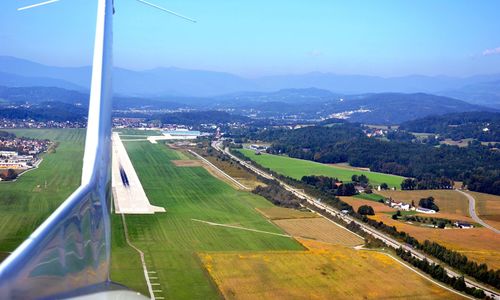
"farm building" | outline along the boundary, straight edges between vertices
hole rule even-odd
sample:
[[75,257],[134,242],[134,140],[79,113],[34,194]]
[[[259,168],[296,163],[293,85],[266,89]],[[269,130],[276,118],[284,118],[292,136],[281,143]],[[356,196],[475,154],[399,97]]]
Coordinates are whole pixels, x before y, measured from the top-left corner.
[[429,214],[433,214],[437,212],[436,211],[432,209],[422,208],[424,207],[419,207],[415,210],[418,212]]
[[460,228],[466,229],[473,228],[473,225],[469,223],[460,221],[457,221],[453,223],[454,226]]
[[395,203],[397,202],[390,202],[390,206],[399,210],[408,211],[411,209],[411,205],[410,204],[406,204],[401,202]]

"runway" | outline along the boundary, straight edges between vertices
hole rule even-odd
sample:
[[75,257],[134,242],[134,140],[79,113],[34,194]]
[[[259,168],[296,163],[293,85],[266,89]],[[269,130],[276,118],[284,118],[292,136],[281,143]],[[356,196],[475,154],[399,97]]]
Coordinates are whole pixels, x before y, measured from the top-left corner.
[[156,212],[165,212],[165,208],[151,205],[144,190],[135,170],[118,133],[113,133],[112,138],[112,147],[113,151],[112,156],[112,187],[114,203],[114,211],[118,214],[153,214]]

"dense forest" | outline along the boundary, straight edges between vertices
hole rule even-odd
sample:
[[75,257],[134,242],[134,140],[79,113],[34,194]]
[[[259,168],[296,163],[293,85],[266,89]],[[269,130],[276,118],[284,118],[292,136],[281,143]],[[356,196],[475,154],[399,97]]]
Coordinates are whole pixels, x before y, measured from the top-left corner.
[[0,118],[12,119],[16,119],[20,120],[25,119],[32,119],[36,121],[58,121],[62,122],[67,121],[73,122],[84,121],[87,116],[87,109],[81,106],[59,102],[43,102],[45,103],[35,104],[28,107],[24,107],[20,106],[15,108],[9,107],[0,107]]
[[425,144],[418,144],[409,142],[387,141],[367,137],[357,124],[335,124],[329,127],[321,126],[312,126],[294,130],[284,129],[268,129],[257,131],[248,131],[245,136],[235,136],[240,140],[250,139],[266,141],[273,143],[267,152],[274,154],[286,154],[292,157],[326,163],[336,163],[347,162],[354,167],[367,167],[374,171],[399,175],[416,178],[415,188],[423,189],[436,188],[449,188],[451,181],[463,181],[471,190],[495,194],[500,194],[500,153],[494,151],[487,147],[477,143],[465,148],[443,145],[436,147]]
[[438,116],[429,116],[424,118],[406,122],[400,125],[400,129],[407,131],[414,132],[430,133],[439,134],[440,137],[453,139],[456,140],[470,138],[485,142],[500,142],[500,113],[496,112],[466,112],[462,113],[456,113]]

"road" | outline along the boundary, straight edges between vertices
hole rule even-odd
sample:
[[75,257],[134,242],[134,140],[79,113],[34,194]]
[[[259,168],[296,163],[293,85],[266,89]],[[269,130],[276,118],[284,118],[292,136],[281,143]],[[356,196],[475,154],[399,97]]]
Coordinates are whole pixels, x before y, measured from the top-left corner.
[[466,196],[469,202],[469,213],[471,217],[474,221],[491,230],[498,234],[500,234],[500,230],[499,230],[488,224],[481,219],[479,217],[476,212],[475,198],[471,195],[465,192],[460,190],[455,190],[465,196]]
[[[420,252],[408,245],[398,241],[391,237],[370,227],[367,225],[331,207],[320,202],[316,199],[300,191],[267,173],[239,158],[234,155],[227,149],[222,148],[222,142],[215,141],[210,145],[215,149],[229,156],[233,159],[262,177],[275,180],[284,188],[300,198],[305,200],[310,204],[325,211],[329,214],[339,218],[348,223],[355,222],[365,232],[382,241],[389,246],[396,249],[401,248],[411,253],[415,257],[421,260],[426,259],[431,263],[439,264],[439,262]],[[482,289],[486,295],[496,300],[500,300],[500,295],[499,293],[476,282],[468,278],[465,278],[465,282],[468,287],[473,287]],[[463,275],[448,267],[444,267],[446,271],[450,276],[459,277]]]

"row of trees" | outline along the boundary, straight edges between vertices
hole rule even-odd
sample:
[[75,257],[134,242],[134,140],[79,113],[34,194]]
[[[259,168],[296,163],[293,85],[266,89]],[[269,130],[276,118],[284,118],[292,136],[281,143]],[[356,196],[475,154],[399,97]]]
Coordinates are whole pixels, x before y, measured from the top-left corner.
[[453,189],[454,183],[451,179],[444,177],[437,177],[427,176],[423,178],[408,178],[404,180],[401,184],[401,190],[416,190],[439,189]]
[[410,252],[400,248],[396,250],[396,254],[409,263],[430,275],[434,278],[451,286],[456,290],[465,292],[468,294],[481,299],[485,298],[486,296],[483,290],[472,287],[467,287],[465,283],[464,277],[450,277],[442,266],[432,263],[425,259],[421,260],[413,256]]
[[257,194],[265,198],[274,204],[278,206],[289,208],[299,208],[300,206],[301,200],[294,195],[290,192],[284,189],[275,181],[269,180],[266,184],[268,185],[264,187],[259,185],[253,191],[253,193]]
[[418,248],[426,253],[431,255],[439,259],[445,263],[458,270],[480,281],[493,286],[496,288],[500,288],[500,270],[488,269],[487,264],[483,263],[479,264],[476,262],[469,260],[465,255],[453,250],[448,249],[440,244],[426,240],[424,243],[419,245]]

